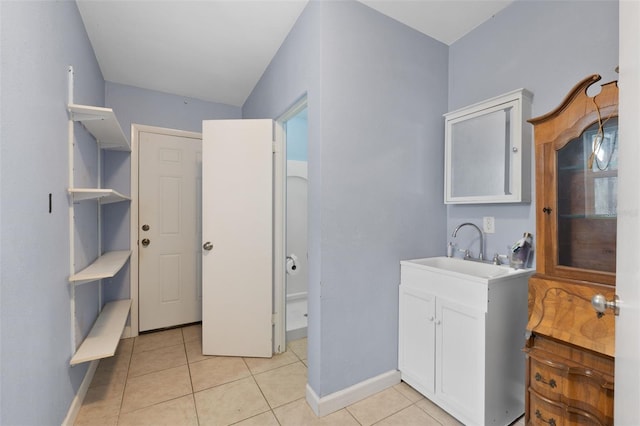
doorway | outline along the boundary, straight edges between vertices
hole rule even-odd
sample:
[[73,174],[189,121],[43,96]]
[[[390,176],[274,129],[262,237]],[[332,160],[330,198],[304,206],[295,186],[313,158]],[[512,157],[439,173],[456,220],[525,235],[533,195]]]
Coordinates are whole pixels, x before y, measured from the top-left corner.
[[[274,158],[274,248],[275,255],[274,274],[274,354],[286,351],[286,342],[295,339],[305,337],[307,332],[307,307],[308,271],[307,240],[308,226],[307,197],[308,183],[307,165],[308,137],[307,98],[305,94],[276,120],[275,130],[277,143]],[[287,200],[291,197],[298,200],[290,204]],[[294,241],[287,241],[290,235]]]
[[139,226],[138,230],[139,250],[139,287],[140,331],[154,330],[202,321],[202,280],[200,272],[201,244],[201,192],[199,187],[202,177],[202,139],[160,131],[156,132],[140,132],[138,141],[139,163]]
[[308,181],[307,165],[308,125],[306,104],[302,109],[284,123],[285,127],[286,161],[286,254],[286,278],[285,282],[286,292],[286,341],[298,340],[307,336],[307,300],[308,278],[307,229],[307,203]]
[[[286,275],[285,260],[287,255],[286,248],[286,184],[286,144],[284,143],[285,123],[302,111],[306,109],[306,96],[290,108],[288,112],[279,118],[275,123],[274,162],[274,204],[273,209],[274,215],[274,238],[273,245],[274,249],[273,294],[273,353],[280,353],[286,351]],[[167,132],[181,136],[203,139],[200,133],[178,131],[142,125],[132,124],[131,185],[132,196],[131,211],[131,245],[132,249],[131,262],[131,296],[132,300],[131,323],[127,336],[137,336],[140,329],[139,324],[139,259],[140,247],[138,243],[138,229],[144,223],[139,223],[138,212],[139,184],[138,180],[139,168],[139,139],[142,132]],[[301,268],[296,275],[308,280],[306,247],[302,256],[296,256],[303,261],[303,265],[298,264],[296,268]],[[306,321],[306,299],[300,313]],[[306,212],[301,217],[306,224]]]
[[200,321],[202,313],[201,240],[201,199],[200,194],[202,137],[200,133],[133,124],[132,130],[131,179],[131,288],[132,299],[130,335],[135,337],[140,332]]

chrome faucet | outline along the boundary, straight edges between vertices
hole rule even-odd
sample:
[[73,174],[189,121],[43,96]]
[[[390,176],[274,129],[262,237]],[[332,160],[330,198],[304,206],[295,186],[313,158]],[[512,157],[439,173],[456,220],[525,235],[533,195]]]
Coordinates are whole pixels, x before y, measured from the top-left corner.
[[[479,255],[478,260],[483,261],[484,259],[483,248],[484,250],[484,237],[483,233],[480,228],[476,225],[472,223],[468,222],[460,224],[456,227],[452,235],[452,237],[456,237],[457,233],[459,229],[465,226],[471,226],[477,230],[479,234],[480,238],[480,244]],[[467,258],[467,256],[464,257]]]

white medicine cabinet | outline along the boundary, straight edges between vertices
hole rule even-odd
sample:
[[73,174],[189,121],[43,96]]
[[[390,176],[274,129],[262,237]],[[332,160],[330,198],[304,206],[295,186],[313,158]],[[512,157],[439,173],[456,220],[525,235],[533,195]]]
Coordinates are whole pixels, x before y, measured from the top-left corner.
[[532,94],[525,89],[519,89],[445,114],[445,204],[524,203],[531,201],[531,130],[525,120],[530,117]]

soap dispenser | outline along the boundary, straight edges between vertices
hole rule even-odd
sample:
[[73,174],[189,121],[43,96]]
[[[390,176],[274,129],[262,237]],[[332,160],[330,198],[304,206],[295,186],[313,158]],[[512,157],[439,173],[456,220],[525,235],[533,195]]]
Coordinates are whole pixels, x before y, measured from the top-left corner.
[[454,254],[455,248],[454,244],[451,242],[449,242],[447,248],[447,256],[448,258],[452,258]]
[[526,268],[528,266],[533,240],[531,233],[525,232],[522,238],[512,245],[511,249],[510,258],[510,266],[516,269]]

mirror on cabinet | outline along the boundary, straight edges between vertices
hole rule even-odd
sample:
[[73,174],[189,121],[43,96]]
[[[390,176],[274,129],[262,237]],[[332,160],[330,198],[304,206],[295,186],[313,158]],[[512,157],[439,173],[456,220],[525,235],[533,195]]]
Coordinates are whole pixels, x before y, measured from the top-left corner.
[[530,174],[531,170],[531,132],[528,127],[525,132],[526,119],[530,114],[532,94],[524,88],[445,114],[445,204],[513,203],[529,202],[531,198]]

